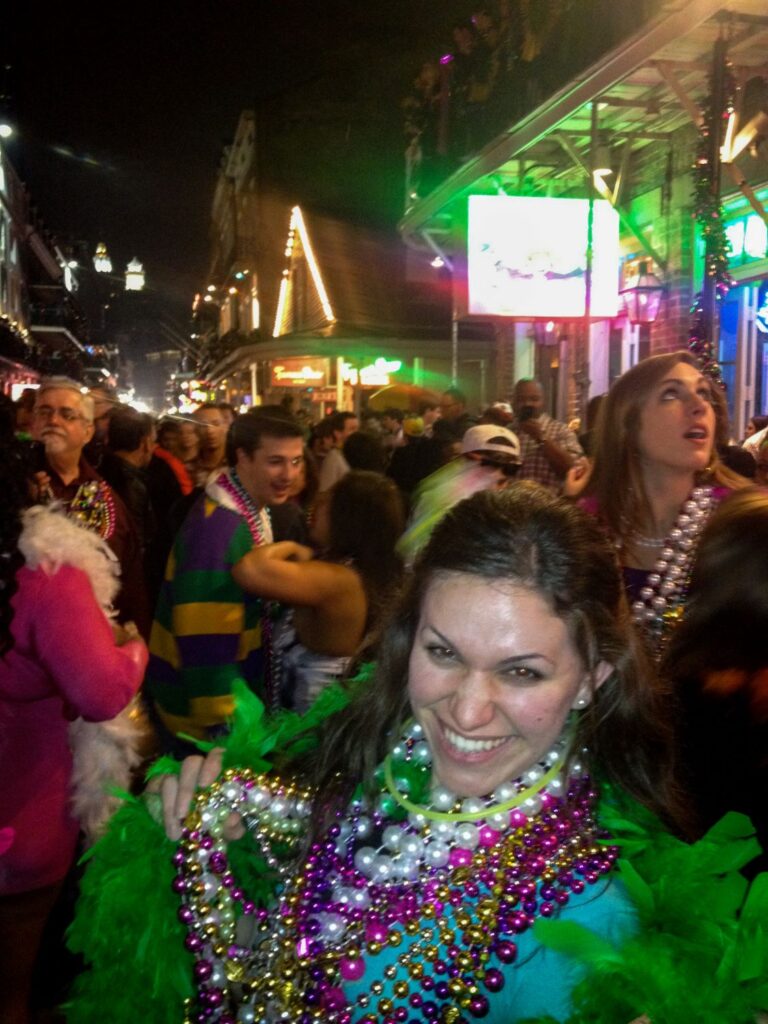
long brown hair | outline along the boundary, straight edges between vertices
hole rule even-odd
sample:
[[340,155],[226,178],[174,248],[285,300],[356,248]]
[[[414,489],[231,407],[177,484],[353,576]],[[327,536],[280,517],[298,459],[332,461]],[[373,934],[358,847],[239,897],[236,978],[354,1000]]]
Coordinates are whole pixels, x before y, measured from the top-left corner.
[[376,624],[382,610],[393,597],[400,584],[402,573],[402,563],[395,547],[404,529],[404,514],[401,496],[393,481],[379,473],[362,470],[352,470],[340,479],[329,492],[329,540],[327,558],[335,560],[352,559],[365,588],[369,611],[366,629]]
[[768,667],[768,653],[765,643],[768,620],[768,491],[757,487],[750,487],[730,496],[715,511],[702,534],[692,574],[688,601],[683,621],[674,632],[660,669],[672,680],[691,678],[704,679],[709,673],[734,669],[743,671],[745,678]]
[[[652,517],[644,480],[637,440],[640,431],[642,410],[653,389],[666,377],[676,364],[683,362],[699,370],[697,359],[686,350],[648,357],[627,371],[615,381],[601,406],[595,430],[594,467],[587,491],[597,499],[601,517],[616,536],[623,536],[633,529],[644,531]],[[713,384],[712,400],[715,416],[715,432],[711,459],[707,470],[697,475],[696,483],[714,482],[735,489],[745,486],[746,480],[722,464],[717,455],[717,446],[727,442],[728,434],[727,406],[722,391]]]
[[587,748],[601,774],[672,822],[679,820],[671,760],[671,734],[662,698],[633,633],[614,555],[594,517],[537,486],[525,482],[499,492],[483,491],[453,507],[438,525],[416,563],[413,574],[382,635],[374,679],[343,712],[326,723],[316,754],[302,766],[319,790],[320,817],[342,805],[359,781],[369,785],[390,744],[411,714],[408,695],[408,665],[424,596],[433,581],[440,576],[466,574],[487,580],[520,582],[542,594],[566,625],[587,671],[593,676],[602,661],[615,668],[608,680],[595,692],[588,708],[579,715],[573,749]]

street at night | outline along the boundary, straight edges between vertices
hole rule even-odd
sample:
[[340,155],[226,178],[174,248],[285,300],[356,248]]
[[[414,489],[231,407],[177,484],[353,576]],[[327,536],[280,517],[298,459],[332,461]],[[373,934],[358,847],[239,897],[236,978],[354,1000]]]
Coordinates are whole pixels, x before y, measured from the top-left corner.
[[472,1024],[768,1024],[768,659],[762,646],[768,615],[768,0],[396,0],[381,6],[340,0],[232,0],[228,2],[15,10],[0,40],[0,879],[0,1024]]

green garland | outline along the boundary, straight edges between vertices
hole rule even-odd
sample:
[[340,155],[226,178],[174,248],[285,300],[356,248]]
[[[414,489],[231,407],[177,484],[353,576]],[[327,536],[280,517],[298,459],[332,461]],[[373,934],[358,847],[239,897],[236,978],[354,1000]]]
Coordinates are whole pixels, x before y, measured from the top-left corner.
[[[750,889],[738,870],[760,851],[747,818],[730,813],[698,843],[690,845],[673,838],[647,810],[604,787],[598,820],[623,850],[618,873],[638,912],[641,931],[618,950],[585,928],[566,921],[538,921],[534,934],[544,944],[585,964],[587,974],[573,992],[574,1011],[564,1024],[627,1024],[644,1012],[657,1024],[754,1024],[756,1011],[768,1006],[768,874],[757,876]],[[83,955],[91,969],[78,978],[67,1011],[68,1024],[182,1024],[185,1000],[192,997],[192,957],[184,948],[185,927],[177,919],[179,901],[172,889],[174,843],[168,840],[145,800],[128,798],[105,836],[90,855],[75,919],[69,933],[70,948]],[[224,762],[268,771],[276,754],[309,748],[318,722],[350,701],[350,692],[337,685],[325,691],[305,717],[283,712],[270,721],[258,699],[243,685],[237,687],[237,708]],[[248,894],[264,906],[272,899],[274,881],[248,835],[228,848],[233,871]],[[419,771],[414,778],[417,790],[423,780]],[[556,1024],[542,1018],[535,1024]]]

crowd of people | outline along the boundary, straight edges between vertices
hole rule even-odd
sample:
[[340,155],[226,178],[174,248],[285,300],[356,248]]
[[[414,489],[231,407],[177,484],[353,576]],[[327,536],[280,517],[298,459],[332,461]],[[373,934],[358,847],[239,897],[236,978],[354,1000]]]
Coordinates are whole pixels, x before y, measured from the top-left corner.
[[[591,413],[585,434],[549,416],[539,382],[518,380],[510,399],[475,414],[459,387],[380,413],[335,411],[308,429],[284,404],[238,413],[228,405],[203,405],[190,417],[152,418],[65,378],[43,381],[31,403],[1,405],[0,762],[7,783],[0,797],[0,997],[8,1024],[34,1021],[43,940],[73,883],[81,892],[69,935],[68,991],[56,993],[71,1024],[109,1019],[198,1024],[445,1021],[751,1022],[768,1009],[768,884],[768,670],[759,637],[767,622],[768,495],[760,485],[761,422],[733,460],[724,397],[687,352],[652,356],[618,378]],[[75,861],[94,842],[84,874]]]

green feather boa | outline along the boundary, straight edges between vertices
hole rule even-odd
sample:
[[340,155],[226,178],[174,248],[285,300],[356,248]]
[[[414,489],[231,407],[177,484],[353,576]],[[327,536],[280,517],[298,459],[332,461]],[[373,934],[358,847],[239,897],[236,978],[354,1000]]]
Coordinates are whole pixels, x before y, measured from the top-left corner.
[[[573,1012],[565,1024],[627,1024],[644,1012],[656,1024],[753,1024],[757,1010],[768,1007],[768,874],[757,877],[750,888],[737,870],[759,853],[748,819],[730,813],[700,841],[690,846],[674,838],[643,808],[606,789],[599,810],[600,821],[623,850],[618,872],[638,911],[641,931],[617,949],[581,926],[559,920],[539,920],[534,929],[540,942],[583,963],[588,973],[573,992]],[[176,918],[180,900],[172,890],[174,843],[167,839],[144,799],[127,798],[104,839],[91,851],[75,920],[69,932],[70,949],[82,954],[90,967],[77,981],[67,1011],[68,1024],[175,1024],[183,1021],[185,1000],[193,996],[192,957],[184,948],[185,927]],[[309,749],[318,723],[349,702],[350,691],[337,685],[326,690],[305,717],[286,712],[268,720],[260,703],[244,685],[237,687],[237,710],[226,748],[225,763],[268,771],[276,754]],[[229,847],[233,871],[250,896],[265,905],[273,894],[273,880],[248,835]],[[163,758],[152,772],[178,770],[177,763]],[[535,1024],[556,1024],[542,1018]]]

